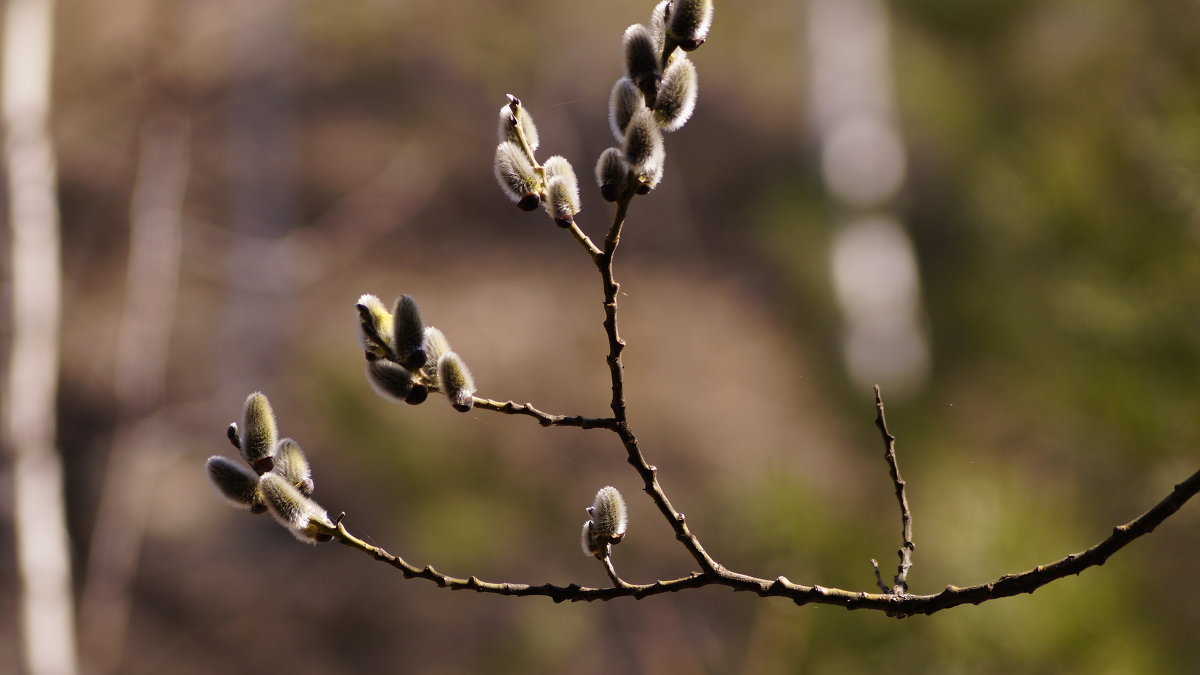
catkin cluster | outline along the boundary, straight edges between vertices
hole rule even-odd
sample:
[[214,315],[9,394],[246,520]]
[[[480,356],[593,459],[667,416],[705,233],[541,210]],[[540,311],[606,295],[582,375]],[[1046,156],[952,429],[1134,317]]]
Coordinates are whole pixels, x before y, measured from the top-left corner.
[[[676,131],[686,124],[694,111],[698,90],[696,68],[685,53],[703,45],[712,21],[712,0],[663,0],[654,7],[648,25],[634,24],[625,31],[623,39],[624,73],[610,90],[609,123],[617,145],[602,152],[595,166],[595,178],[605,201],[615,202],[630,190],[637,194],[648,194],[663,178],[665,155],[663,134]],[[511,94],[508,103],[500,109],[499,140],[493,167],[501,189],[521,210],[532,211],[541,203],[559,226],[570,227],[581,210],[577,180],[569,161],[558,155],[539,165],[535,155],[540,139],[529,111]]]
[[228,429],[228,437],[252,470],[222,455],[211,456],[206,463],[207,474],[216,491],[234,506],[256,514],[269,511],[277,521],[302,541],[309,543],[328,541],[333,537],[328,532],[335,527],[325,510],[309,497],[314,489],[310,466],[300,446],[291,438],[279,439],[277,424],[268,399],[259,391],[248,396],[244,405],[241,425],[233,422]]
[[390,313],[377,296],[366,294],[360,297],[356,306],[360,317],[360,337],[366,359],[366,376],[373,388],[382,396],[415,405],[424,402],[431,391],[444,393],[456,411],[465,412],[472,410],[476,388],[471,374],[462,358],[452,350],[444,334],[437,328],[424,325],[415,301],[409,295],[400,295]]

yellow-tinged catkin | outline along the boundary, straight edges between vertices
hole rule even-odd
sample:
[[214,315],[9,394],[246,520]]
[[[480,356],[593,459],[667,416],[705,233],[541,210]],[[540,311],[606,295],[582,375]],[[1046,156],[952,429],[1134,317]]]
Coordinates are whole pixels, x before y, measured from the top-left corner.
[[215,490],[233,506],[256,513],[261,513],[267,510],[263,503],[258,488],[258,476],[240,464],[223,456],[213,455],[206,462],[206,473]]
[[383,359],[378,359],[366,363],[366,371],[367,379],[377,393],[384,397],[405,401],[413,388],[412,373],[401,366],[391,361]]
[[355,305],[360,317],[360,337],[367,360],[394,357],[394,346],[392,342],[394,331],[394,322],[393,317],[381,300],[377,296],[370,294],[362,294]]
[[610,94],[609,109],[609,124],[614,137],[618,142],[622,140],[626,129],[634,113],[638,110],[645,107],[645,97],[632,80],[626,77],[622,77],[616,81]]
[[624,157],[620,148],[610,147],[601,153],[595,169],[595,176],[603,198],[609,202],[615,202],[624,190],[630,173],[630,168]]
[[411,296],[401,295],[395,303],[394,318],[394,345],[398,362],[409,370],[416,370],[425,365],[427,357],[424,347],[424,327],[417,304]]
[[439,385],[455,409],[461,412],[468,412],[473,406],[474,394],[476,390],[472,376],[465,363],[457,353],[452,351],[444,354],[439,358],[438,366],[439,374]]
[[421,371],[425,378],[434,386],[438,386],[439,379],[438,368],[440,357],[452,350],[447,339],[441,330],[432,326],[427,326],[424,331],[427,356],[427,363]]
[[314,485],[311,475],[311,468],[306,456],[297,442],[290,438],[284,438],[278,443],[275,455],[275,465],[273,472],[283,477],[300,491],[304,496],[310,496],[314,490]]
[[691,51],[699,47],[706,39],[712,22],[713,6],[712,0],[673,0],[667,18],[667,34],[676,41],[680,47],[686,51]]
[[277,424],[270,404],[266,396],[260,392],[254,392],[247,397],[244,405],[242,423],[240,427],[241,436],[239,448],[244,459],[260,475],[271,470],[274,462],[272,457],[278,438]]
[[526,154],[514,142],[506,141],[499,144],[496,150],[494,165],[494,170],[497,181],[504,192],[521,210],[530,211],[536,209],[540,202],[540,193],[543,186]]
[[322,532],[324,528],[332,529],[336,526],[329,518],[325,510],[312,500],[306,497],[283,477],[273,473],[266,473],[259,480],[259,488],[270,511],[275,519],[301,541],[312,544],[329,540],[330,535]]
[[696,68],[688,58],[680,56],[672,61],[664,72],[654,110],[654,114],[664,132],[672,132],[678,130],[690,119],[695,107],[698,90]]

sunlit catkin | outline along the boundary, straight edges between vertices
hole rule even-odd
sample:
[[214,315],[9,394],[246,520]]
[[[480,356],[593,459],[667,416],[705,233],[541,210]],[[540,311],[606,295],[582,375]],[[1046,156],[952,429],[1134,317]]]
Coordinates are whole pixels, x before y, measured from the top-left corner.
[[698,90],[696,68],[689,59],[681,56],[672,61],[664,72],[654,110],[654,114],[664,132],[673,132],[682,127],[689,119],[694,111]]
[[615,139],[619,141],[623,139],[625,131],[631,118],[635,112],[645,106],[644,96],[635,84],[628,78],[623,77],[617,80],[610,94],[609,109],[609,124]]
[[235,507],[257,513],[265,512],[267,507],[262,502],[258,488],[258,476],[240,464],[223,456],[213,455],[206,462],[206,472],[211,483],[218,493]]
[[[498,138],[499,142],[510,141],[520,145],[517,130],[519,126],[531,151],[536,151],[540,143],[538,132],[531,115],[517,97],[509,95],[509,104],[503,105],[499,112],[499,121]],[[513,110],[514,106],[518,112],[514,115]]]
[[595,169],[595,176],[603,198],[609,202],[615,202],[624,190],[630,171],[629,164],[625,161],[621,148],[611,147],[601,153]]
[[589,520],[584,522],[581,533],[580,543],[582,552],[586,556],[593,556],[598,558],[602,558],[606,551],[606,547],[600,545],[596,540],[593,531],[593,521]]
[[303,494],[283,477],[273,473],[266,473],[259,480],[259,488],[273,517],[301,541],[312,544],[327,540],[331,537],[322,531],[326,528],[331,529],[335,527],[324,509]]
[[413,298],[407,295],[401,295],[395,303],[394,318],[394,343],[397,359],[404,367],[410,370],[420,369],[426,362],[427,357],[424,347],[424,327],[417,304]]
[[429,325],[425,330],[425,347],[427,355],[427,361],[421,372],[432,385],[437,386],[439,381],[438,364],[441,356],[452,350],[447,339],[441,330]]
[[278,438],[277,425],[271,406],[265,395],[260,392],[254,392],[247,397],[244,406],[241,427],[240,450],[244,459],[260,475],[271,470],[273,466],[273,454]]
[[452,351],[441,355],[438,362],[439,384],[456,411],[467,412],[473,407],[473,400],[476,389],[471,373],[459,355]]
[[362,294],[355,305],[360,317],[360,339],[367,359],[371,360],[383,358],[392,358],[394,354],[393,344],[394,324],[393,317],[381,300],[377,296],[370,294]]
[[592,506],[586,509],[592,520],[592,533],[597,543],[601,545],[619,543],[625,535],[627,524],[627,517],[626,506],[623,498],[617,489],[611,486],[605,486],[598,491]]
[[545,161],[544,166],[548,179],[546,194],[547,198],[546,210],[560,227],[566,227],[574,223],[574,216],[579,213],[581,209],[577,177],[569,161],[560,156],[553,156]]
[[311,475],[311,470],[308,460],[297,442],[290,438],[283,438],[277,445],[275,456],[275,465],[273,472],[283,477],[300,491],[304,496],[310,496],[314,490],[314,485]]
[[712,20],[713,6],[712,0],[673,0],[667,19],[667,26],[668,34],[686,51],[691,51],[699,47],[706,40]]
[[366,374],[369,382],[376,392],[385,398],[397,399],[402,401],[406,400],[412,388],[412,374],[400,365],[386,359],[378,359],[366,363]]
[[627,28],[623,37],[623,45],[627,78],[631,80],[636,86],[644,92],[650,93],[656,89],[660,72],[659,67],[659,49],[654,40],[652,33],[645,25],[635,24]]
[[665,154],[662,134],[654,114],[648,109],[641,109],[634,114],[626,130],[621,148],[624,159],[636,175],[649,173],[662,164]]
[[514,142],[506,141],[499,144],[496,150],[494,166],[495,175],[498,183],[504,192],[521,210],[530,211],[536,209],[540,202],[540,193],[542,185],[534,170],[533,166],[524,152]]

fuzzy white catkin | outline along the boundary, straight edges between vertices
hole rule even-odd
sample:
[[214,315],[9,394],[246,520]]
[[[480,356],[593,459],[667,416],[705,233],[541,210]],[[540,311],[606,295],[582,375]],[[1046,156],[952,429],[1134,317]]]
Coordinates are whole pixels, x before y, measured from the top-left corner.
[[425,347],[427,355],[427,362],[422,372],[432,385],[438,386],[438,365],[440,357],[444,354],[453,351],[442,330],[429,325],[425,330]]
[[259,487],[270,512],[275,519],[301,541],[314,544],[318,541],[319,532],[311,521],[316,521],[330,528],[334,527],[325,510],[315,502],[301,494],[299,490],[282,477],[273,473],[263,474],[259,481]]
[[560,226],[567,226],[574,221],[574,217],[581,209],[577,177],[570,163],[564,157],[555,155],[545,161],[544,168],[549,178],[546,191],[547,195],[546,210]]
[[644,88],[650,83],[656,80],[659,74],[659,49],[649,28],[641,24],[634,24],[627,28],[623,37],[623,45],[627,77],[640,87]]
[[697,48],[706,40],[712,21],[713,5],[712,0],[674,0],[670,8],[667,27],[669,35],[679,43],[680,47],[687,51]]
[[[393,317],[381,300],[377,296],[370,294],[363,294],[358,300],[356,307],[360,314],[360,339],[366,352],[376,358],[383,358],[395,350],[392,342],[394,330],[394,322]],[[376,342],[375,338],[369,335],[364,324],[369,324],[383,344]]]
[[498,138],[499,142],[510,141],[519,145],[516,127],[520,126],[531,151],[536,151],[540,143],[538,131],[531,116],[524,106],[518,106],[518,115],[514,116],[511,106],[506,104],[499,110],[499,119]]
[[618,543],[626,532],[627,522],[626,506],[622,496],[616,488],[611,486],[605,486],[598,491],[592,506],[587,511],[592,517],[593,526],[592,530],[594,538],[601,543]]
[[509,199],[525,210],[533,210],[539,201],[536,195],[542,187],[534,171],[534,167],[522,149],[509,140],[499,144],[496,150],[494,165],[495,175],[498,183]]
[[620,142],[623,138],[625,131],[634,113],[645,106],[645,98],[634,82],[625,76],[616,81],[610,94],[609,109],[609,124],[615,139]]
[[697,75],[695,67],[690,60],[684,57],[677,57],[664,72],[655,107],[654,113],[663,131],[673,132],[684,126],[694,112],[698,91]]
[[643,108],[634,114],[626,130],[621,149],[625,160],[636,175],[649,173],[662,164],[665,154],[662,134],[654,114],[648,109]]
[[241,430],[240,448],[243,458],[260,474],[270,470],[273,463],[271,457],[278,439],[277,425],[271,406],[265,395],[260,392],[254,392],[248,396],[244,404]]
[[243,466],[223,456],[213,455],[206,462],[206,473],[215,490],[232,505],[238,508],[258,512],[263,511],[258,489],[258,476]]
[[603,552],[603,548],[596,540],[593,533],[593,521],[589,520],[584,522],[581,533],[580,543],[582,552],[586,556],[593,556],[597,557],[601,556]]

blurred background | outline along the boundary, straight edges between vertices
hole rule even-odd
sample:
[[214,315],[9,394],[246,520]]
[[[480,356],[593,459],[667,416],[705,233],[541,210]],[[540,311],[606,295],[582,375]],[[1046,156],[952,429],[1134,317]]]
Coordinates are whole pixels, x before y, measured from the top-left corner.
[[[359,535],[417,564],[496,581],[609,584],[601,565],[579,553],[578,531],[596,489],[611,483],[627,496],[632,524],[615,564],[629,582],[679,577],[695,567],[647,498],[615,437],[481,411],[457,414],[439,396],[416,408],[381,400],[364,381],[353,305],[360,294],[412,295],[472,367],[482,395],[563,414],[606,415],[609,395],[599,280],[577,244],[543,215],[517,212],[492,178],[497,111],[510,91],[523,99],[542,132],[541,158],[562,153],[582,176],[584,232],[600,240],[612,215],[587,176],[610,137],[605,112],[626,25],[647,20],[652,2],[206,1],[62,2],[55,12],[50,116],[62,233],[63,320],[54,441],[63,461],[67,529],[82,670],[97,673],[405,672],[586,673],[1186,673],[1198,669],[1200,508],[1193,504],[1102,566],[1024,596],[903,620],[712,590],[575,606],[444,591],[334,544],[306,548],[268,518],[231,510],[208,486],[202,464],[213,453],[236,456],[223,435],[251,390],[268,394],[284,434],[298,439],[314,464],[315,498]],[[871,384],[881,383],[915,520],[914,593],[981,583],[1083,550],[1158,501],[1197,467],[1200,348],[1200,5],[1190,0],[784,1],[718,2],[709,42],[694,53],[701,93],[693,121],[669,137],[663,185],[633,204],[618,263],[630,420],[671,499],[715,558],[740,572],[871,591],[873,557],[893,574],[901,524],[873,418]],[[21,672],[21,586],[14,535],[14,442],[5,441],[0,491],[0,672]],[[10,308],[13,237],[5,230],[0,292]],[[0,324],[6,355],[20,316]]]

